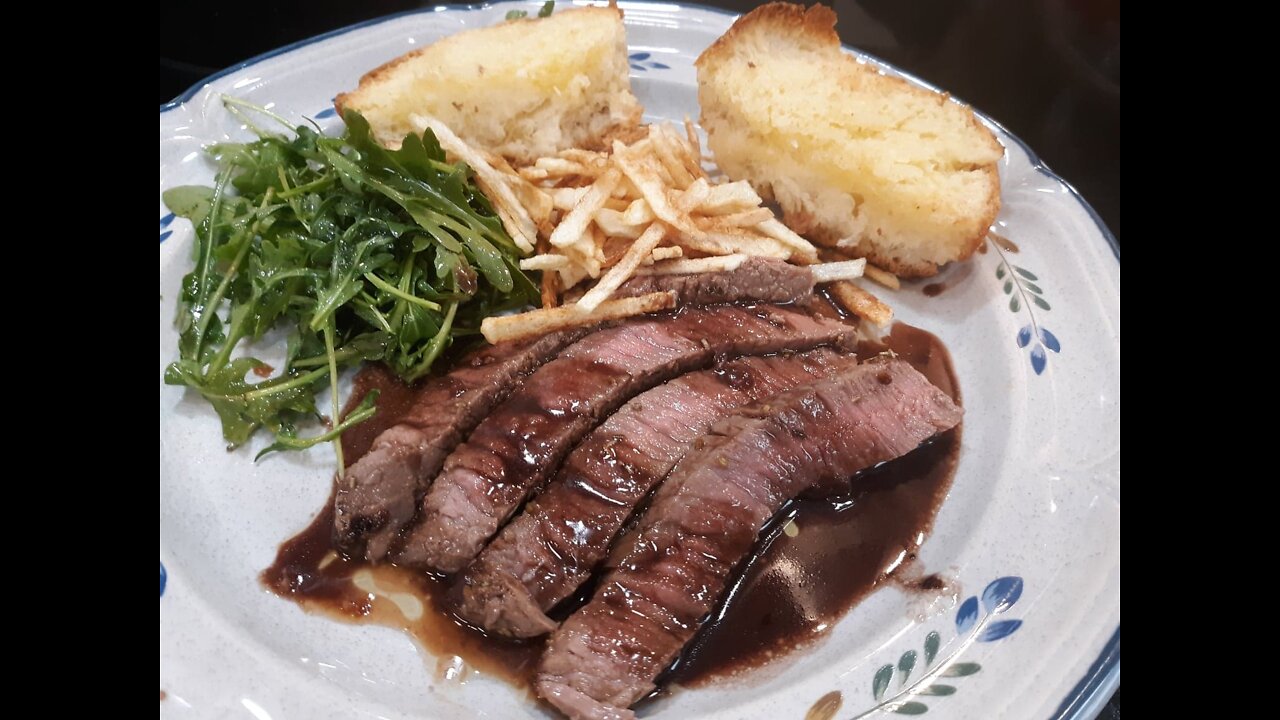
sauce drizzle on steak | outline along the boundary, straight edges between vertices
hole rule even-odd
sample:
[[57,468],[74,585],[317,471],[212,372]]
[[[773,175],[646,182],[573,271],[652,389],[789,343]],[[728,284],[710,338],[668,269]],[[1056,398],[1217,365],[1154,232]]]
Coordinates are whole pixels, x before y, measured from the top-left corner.
[[338,482],[334,503],[334,530],[336,542],[347,554],[363,556],[374,561],[383,559],[395,538],[412,519],[429,482],[439,470],[446,456],[528,373],[556,355],[562,348],[587,333],[585,328],[557,332],[522,342],[487,347],[464,358],[450,373],[427,380],[416,392],[416,398],[399,422],[376,436],[369,451],[352,464]]
[[627,708],[654,690],[655,681],[697,631],[723,593],[735,568],[747,558],[760,532],[781,507],[821,480],[844,477],[906,454],[936,434],[958,425],[963,412],[951,399],[903,360],[880,358],[823,380],[750,405],[713,426],[702,447],[685,456],[661,488],[636,528],[620,541],[593,598],[552,634],[538,668],[537,693],[574,720],[635,717]]
[[460,577],[462,601],[457,611],[463,618],[491,632],[516,637],[529,637],[552,631],[557,625],[544,613],[574,593],[606,555],[613,540],[637,506],[718,418],[745,404],[812,381],[857,363],[856,356],[823,349],[794,355],[744,358],[723,364],[712,370],[686,374],[635,397],[591,433],[569,456],[557,477],[485,549]]
[[[419,387],[400,421],[374,438],[372,449],[352,464],[339,485],[335,498],[334,529],[336,541],[346,554],[382,561],[403,529],[412,523],[425,492],[449,453],[536,368],[555,357],[563,348],[589,332],[583,328],[556,332],[534,339],[483,348],[463,358],[449,373],[426,380]],[[747,301],[788,302],[811,296],[815,283],[809,269],[776,260],[752,258],[731,271],[685,275],[657,275],[632,278],[616,292],[619,297],[674,290],[683,306]]]
[[708,366],[717,356],[753,355],[809,348],[851,340],[853,329],[841,322],[771,305],[744,307],[727,305],[708,308],[690,307],[668,316],[637,320],[589,334],[533,373],[507,401],[495,409],[445,461],[444,468],[423,498],[418,524],[406,532],[395,563],[452,574],[468,564],[527,497],[553,475],[572,446],[608,414],[632,396],[684,372]]

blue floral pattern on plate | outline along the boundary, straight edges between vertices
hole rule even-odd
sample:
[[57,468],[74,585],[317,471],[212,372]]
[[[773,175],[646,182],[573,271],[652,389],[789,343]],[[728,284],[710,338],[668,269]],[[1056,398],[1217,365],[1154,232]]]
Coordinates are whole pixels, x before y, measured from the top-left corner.
[[[873,675],[872,692],[876,705],[851,719],[857,720],[888,712],[904,715],[921,715],[928,712],[930,706],[915,698],[948,696],[957,693],[958,686],[936,681],[943,678],[958,678],[973,675],[981,670],[981,665],[974,662],[958,662],[959,657],[974,642],[993,643],[1013,635],[1023,624],[1022,619],[996,619],[1017,603],[1023,592],[1023,579],[1017,576],[1005,576],[990,582],[980,596],[970,596],[959,605],[955,619],[957,637],[962,638],[957,648],[941,660],[936,660],[942,645],[940,632],[932,631],[926,635],[921,654],[914,649],[904,651],[895,664],[884,664]],[[913,672],[921,662],[925,672],[913,683],[908,684]],[[900,691],[886,697],[896,675]]]
[[631,69],[641,72],[646,72],[649,70],[665,70],[670,69],[670,66],[661,62],[651,59],[651,52],[638,52],[632,53],[628,56]]
[[160,233],[159,242],[162,243],[172,235],[173,231],[169,227],[176,217],[174,213],[168,213],[160,218]]
[[1015,341],[1019,348],[1030,348],[1030,362],[1036,375],[1042,375],[1047,366],[1048,358],[1046,350],[1061,353],[1061,344],[1058,338],[1038,321],[1035,314],[1037,308],[1046,312],[1052,308],[1043,296],[1045,291],[1039,286],[1040,278],[1028,269],[1011,263],[1005,253],[1006,248],[1016,252],[1016,248],[1006,246],[1007,241],[993,235],[988,240],[989,245],[994,248],[1000,260],[995,272],[996,279],[1003,282],[1003,293],[1009,297],[1008,308],[1013,314],[1026,310],[1029,322],[1017,331]]

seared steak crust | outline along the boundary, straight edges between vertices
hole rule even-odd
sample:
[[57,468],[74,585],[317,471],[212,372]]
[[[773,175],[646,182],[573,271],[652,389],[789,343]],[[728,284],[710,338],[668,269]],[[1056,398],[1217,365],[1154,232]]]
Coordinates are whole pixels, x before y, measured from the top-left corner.
[[375,440],[369,452],[350,466],[338,484],[335,499],[335,539],[344,552],[376,561],[384,558],[393,540],[412,519],[429,482],[437,474],[445,458],[467,434],[532,371],[588,331],[584,329],[556,332],[528,341],[486,347],[462,360],[452,372],[425,381],[409,413]]
[[568,457],[556,478],[486,547],[460,578],[462,600],[457,610],[463,618],[491,632],[517,637],[530,637],[548,632],[557,626],[544,613],[577,590],[606,555],[612,541],[639,504],[718,418],[745,404],[820,378],[856,364],[856,357],[826,348],[799,354],[739,358],[707,371],[688,373],[635,397],[593,431]]
[[796,302],[813,294],[814,278],[808,268],[777,260],[753,257],[746,260],[732,271],[668,275],[645,275],[633,277],[624,283],[615,294],[619,296],[636,296],[659,291],[676,291],[682,305],[695,304],[710,304],[745,301],[780,303]]
[[730,306],[684,309],[674,314],[635,321],[595,332],[566,349],[557,358],[538,369],[445,460],[444,469],[423,498],[419,523],[407,532],[396,563],[452,573],[469,563],[526,497],[554,473],[572,446],[601,420],[629,398],[661,382],[694,369],[708,366],[716,356],[765,354],[786,350],[802,350],[849,339],[853,329],[837,321],[785,308],[763,305],[749,308]]

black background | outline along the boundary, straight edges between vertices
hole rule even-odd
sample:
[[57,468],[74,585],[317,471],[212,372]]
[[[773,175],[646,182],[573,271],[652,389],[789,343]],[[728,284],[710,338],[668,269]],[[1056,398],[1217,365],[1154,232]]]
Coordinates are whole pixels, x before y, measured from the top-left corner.
[[[1034,148],[1045,163],[1081,191],[1118,238],[1120,230],[1120,0],[835,0],[832,4],[841,18],[838,27],[844,42],[890,62],[950,92],[987,113]],[[268,1],[220,0],[214,3],[161,3],[161,28],[193,28],[192,32],[160,33],[160,103],[166,102],[211,73],[265,51],[330,30],[383,15],[435,4],[408,0],[284,0]],[[726,0],[702,0],[706,3],[742,13],[759,3]],[[1118,691],[1101,717],[1120,720],[1120,696]]]

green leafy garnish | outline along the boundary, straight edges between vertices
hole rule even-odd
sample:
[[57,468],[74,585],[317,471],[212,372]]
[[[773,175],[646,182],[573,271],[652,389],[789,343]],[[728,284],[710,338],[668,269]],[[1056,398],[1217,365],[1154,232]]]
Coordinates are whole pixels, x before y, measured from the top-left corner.
[[[422,377],[454,342],[476,338],[485,316],[537,303],[538,290],[518,268],[519,253],[485,196],[476,188],[466,164],[449,164],[432,131],[406,137],[398,151],[378,145],[365,118],[347,110],[343,137],[327,137],[305,125],[280,135],[260,129],[242,110],[250,109],[284,123],[282,118],[235,98],[224,98],[224,105],[260,135],[255,142],[217,144],[208,149],[220,167],[213,187],[177,187],[162,194],[166,206],[195,225],[194,269],[184,277],[178,311],[179,357],[165,372],[166,383],[187,386],[208,400],[221,419],[224,438],[235,448],[261,427],[274,434],[274,442],[259,455],[334,441],[341,468],[340,433],[374,414],[374,393],[340,420],[337,382],[340,369],[368,360],[384,362],[408,382]],[[276,328],[288,331],[287,359],[278,371],[251,356],[233,357],[237,349]],[[298,424],[318,414],[314,396],[327,385],[331,391],[331,429],[308,439],[298,437]],[[249,373],[271,377],[257,382],[245,380]]]
[[[555,5],[555,0],[549,0],[538,10],[537,17],[542,18],[549,17],[553,13]],[[528,12],[524,10],[511,10],[506,13],[505,20],[508,21],[523,19],[528,16]]]

